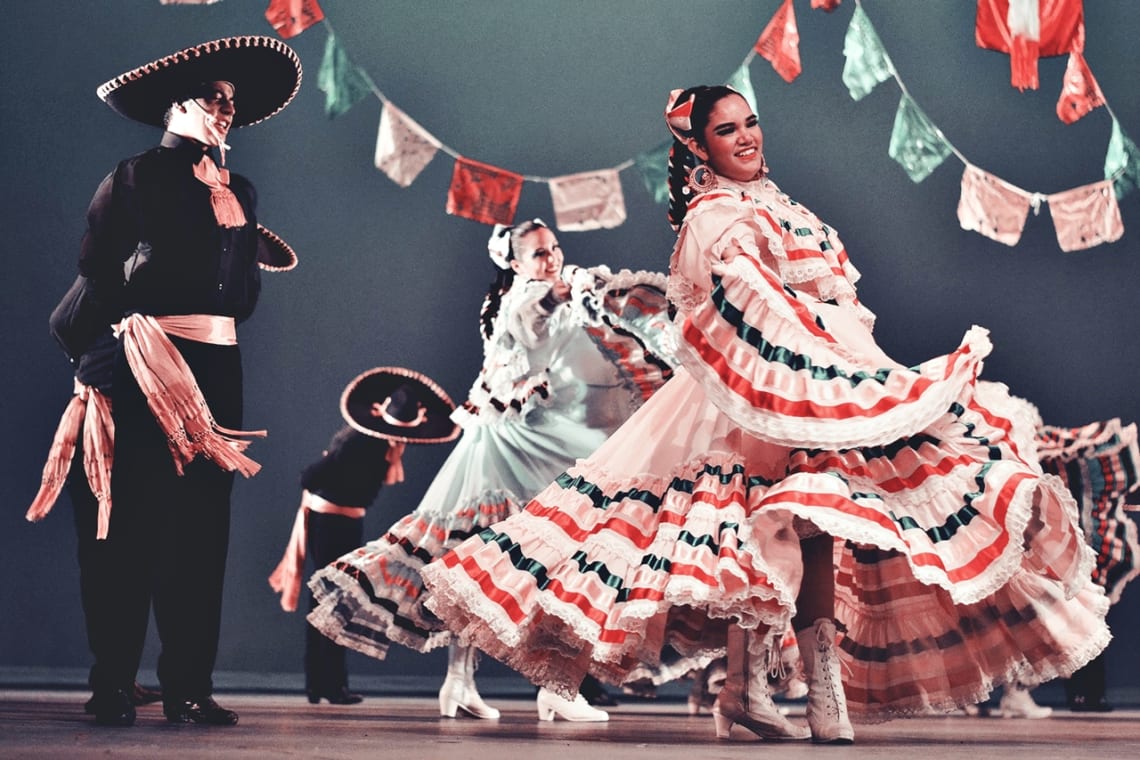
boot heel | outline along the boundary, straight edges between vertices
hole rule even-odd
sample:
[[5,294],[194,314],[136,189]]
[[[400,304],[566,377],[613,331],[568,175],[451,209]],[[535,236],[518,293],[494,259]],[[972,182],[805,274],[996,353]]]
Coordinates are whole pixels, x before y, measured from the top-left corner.
[[712,713],[715,729],[715,734],[718,739],[731,739],[731,730],[734,724],[734,720],[724,715],[714,706]]
[[449,677],[445,682],[439,693],[439,708],[441,717],[456,718],[460,700],[456,696],[456,688]]

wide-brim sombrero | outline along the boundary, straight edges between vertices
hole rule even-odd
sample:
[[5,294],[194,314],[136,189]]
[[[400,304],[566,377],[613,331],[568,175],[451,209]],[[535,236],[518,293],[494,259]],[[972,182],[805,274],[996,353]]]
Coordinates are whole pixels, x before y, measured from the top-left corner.
[[251,125],[269,118],[284,108],[294,97],[300,86],[302,75],[300,59],[290,47],[276,38],[265,36],[237,36],[206,42],[163,57],[127,72],[97,87],[97,95],[119,114],[141,123],[162,127],[164,116],[171,103],[186,98],[200,83],[222,80],[234,84],[236,105],[232,128]]
[[[341,396],[341,411],[344,418],[353,428],[367,435],[392,441],[417,444],[450,442],[459,436],[461,430],[449,417],[456,407],[445,391],[436,383],[421,373],[401,367],[386,366],[372,369],[360,374],[347,385]],[[400,390],[408,400],[423,407],[424,413],[421,420],[413,422],[402,422],[382,413],[382,406]]]
[[258,237],[257,262],[259,267],[263,270],[271,272],[283,272],[291,270],[297,266],[298,258],[293,248],[275,233],[262,225],[257,224]]

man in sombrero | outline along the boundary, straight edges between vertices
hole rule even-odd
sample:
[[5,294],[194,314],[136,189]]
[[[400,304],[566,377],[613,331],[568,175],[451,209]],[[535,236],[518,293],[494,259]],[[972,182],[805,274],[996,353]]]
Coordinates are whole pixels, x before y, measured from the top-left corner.
[[[403,367],[378,367],[358,375],[345,388],[339,405],[345,424],[333,436],[321,457],[305,468],[301,475],[302,497],[286,552],[269,579],[270,586],[282,595],[280,604],[285,611],[296,611],[307,556],[317,571],[363,545],[363,517],[383,487],[404,481],[402,458],[406,445],[442,444],[457,439],[461,430],[450,418],[455,405],[445,391],[426,375]],[[313,705],[325,700],[334,705],[358,704],[363,698],[349,690],[345,647],[310,625],[306,625],[304,664],[306,695]],[[354,600],[345,600],[326,614],[340,614],[352,607]],[[316,601],[310,594],[309,613],[316,609]],[[386,639],[377,646],[388,646]]]
[[78,268],[89,284],[84,313],[96,326],[113,325],[118,341],[112,368],[114,441],[110,483],[114,504],[106,530],[104,577],[118,598],[114,635],[96,636],[93,709],[99,725],[131,725],[136,717],[129,697],[141,655],[152,597],[161,650],[158,666],[165,716],[170,722],[233,726],[239,717],[212,700],[212,673],[217,653],[233,472],[252,476],[260,467],[244,453],[252,434],[242,430],[242,372],[235,325],[251,315],[260,293],[259,256],[267,269],[286,269],[295,261],[288,247],[257,224],[254,187],[247,179],[217,166],[213,153],[224,166],[229,131],[263,121],[287,106],[299,87],[302,67],[294,51],[275,38],[250,36],[221,39],[188,48],[122,74],[99,87],[96,94],[121,115],[165,130],[157,146],[123,161],[101,182],[90,204]]
[[[25,517],[34,522],[47,517],[65,486],[71,503],[76,531],[80,594],[89,643],[92,653],[106,652],[107,643],[117,638],[121,615],[115,547],[107,541],[111,509],[110,474],[113,451],[114,428],[111,416],[111,386],[117,342],[109,324],[104,324],[91,312],[90,282],[80,274],[49,316],[49,329],[74,367],[73,395],[62,416],[42,473],[40,487]],[[264,271],[277,272],[290,271],[298,263],[296,253],[281,237],[259,224],[257,265]],[[102,689],[85,703],[85,712],[96,715],[97,722],[112,725],[133,724],[134,713],[126,708],[120,694]],[[161,700],[161,692],[135,683],[129,694],[134,707]],[[89,674],[89,684],[101,684],[98,657]]]

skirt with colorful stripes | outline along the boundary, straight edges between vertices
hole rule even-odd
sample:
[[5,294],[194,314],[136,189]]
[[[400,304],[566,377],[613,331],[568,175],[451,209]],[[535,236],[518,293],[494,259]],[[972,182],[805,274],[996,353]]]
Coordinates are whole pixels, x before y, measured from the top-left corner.
[[[684,367],[592,456],[569,468],[518,513],[473,536],[422,570],[431,610],[457,635],[540,684],[571,694],[586,673],[619,684],[641,665],[655,663],[667,646],[688,656],[722,651],[728,622],[783,631],[795,613],[802,576],[800,537],[822,531],[835,538],[837,640],[852,717],[866,721],[944,709],[984,700],[995,686],[1015,680],[1029,685],[1069,674],[1100,652],[1109,643],[1104,592],[1090,581],[1092,557],[1078,526],[1075,503],[1059,478],[1042,472],[1022,449],[1033,440],[1033,420],[1003,386],[969,381],[923,428],[887,444],[853,448],[789,448],[747,432],[709,399],[703,383]],[[969,357],[966,347],[934,364],[950,371]]]
[[376,539],[318,570],[308,582],[317,605],[306,618],[315,628],[338,643],[382,660],[393,642],[421,652],[448,644],[451,632],[424,605],[424,587],[419,573],[424,566],[467,538],[520,511],[527,499],[556,477],[574,459],[592,452],[606,437],[607,430],[591,428],[578,421],[571,410],[549,408],[531,413],[526,420],[514,419],[468,427],[415,508]]

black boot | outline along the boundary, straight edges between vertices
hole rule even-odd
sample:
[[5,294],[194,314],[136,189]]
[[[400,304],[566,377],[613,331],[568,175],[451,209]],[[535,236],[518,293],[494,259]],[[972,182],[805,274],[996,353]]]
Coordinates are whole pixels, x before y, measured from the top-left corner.
[[102,726],[130,726],[134,724],[136,717],[136,711],[130,695],[126,690],[118,689],[96,691],[89,703],[90,708],[89,712],[94,715],[95,723]]
[[[135,682],[130,693],[132,704],[137,707],[160,701],[162,698],[162,694],[160,690],[150,689]],[[95,711],[95,698],[94,695],[84,704],[84,710],[86,714],[94,715]]]
[[591,675],[586,675],[583,679],[580,685],[579,692],[591,706],[600,707],[613,707],[619,704],[617,700],[606,690],[601,682]]
[[1068,708],[1074,712],[1109,712],[1113,709],[1106,699],[1106,670],[1103,652],[1082,668],[1072,674],[1065,684]]
[[312,704],[319,704],[322,698],[326,700],[331,704],[338,705],[350,705],[357,704],[363,701],[363,697],[361,695],[351,692],[345,684],[336,689],[322,690],[307,690],[307,695],[308,701]]
[[164,713],[168,721],[174,723],[192,723],[219,726],[230,726],[238,724],[238,716],[236,712],[222,708],[210,696],[196,700],[164,700]]

